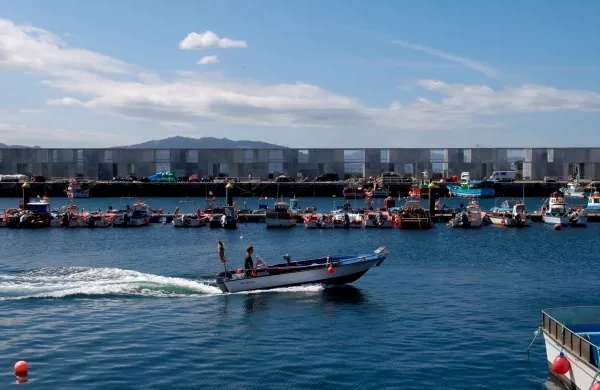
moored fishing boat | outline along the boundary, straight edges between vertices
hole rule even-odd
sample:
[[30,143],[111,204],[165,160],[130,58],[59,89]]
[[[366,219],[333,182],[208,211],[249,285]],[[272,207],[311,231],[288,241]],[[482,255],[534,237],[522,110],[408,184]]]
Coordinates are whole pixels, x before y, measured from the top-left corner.
[[361,186],[360,185],[351,183],[343,189],[343,195],[345,199],[361,199],[365,198],[366,194],[366,193],[365,189]]
[[526,205],[520,201],[514,200],[504,200],[500,207],[494,207],[486,214],[485,218],[487,218],[491,224],[506,227],[526,227],[531,225],[531,219],[527,213]]
[[448,222],[448,226],[452,227],[463,228],[478,228],[482,226],[483,222],[483,217],[480,206],[474,198],[468,205],[465,210],[460,213],[454,218]]
[[588,202],[585,208],[586,210],[595,211],[600,211],[600,192],[593,192],[588,198]]
[[393,228],[394,224],[391,217],[389,212],[386,210],[370,210],[366,211],[363,217],[365,227],[370,228],[382,228],[380,229],[389,228]]
[[567,307],[551,308],[542,310],[542,322],[541,329],[544,338],[549,372],[558,379],[570,389],[585,390],[600,390],[600,368],[599,361],[600,339],[600,306],[588,306],[586,307]]
[[559,192],[554,192],[550,198],[546,200],[546,201],[542,207],[542,221],[545,223],[555,225],[559,224],[563,226],[568,226],[568,208],[567,204],[562,196]]
[[279,201],[274,204],[274,208],[266,210],[265,214],[265,218],[266,224],[268,228],[279,227],[295,227],[297,224],[297,216],[288,203],[283,201]]
[[182,228],[201,227],[206,225],[208,218],[207,216],[203,214],[199,207],[197,207],[196,202],[190,202],[194,207],[194,212],[188,212],[180,213],[180,206],[189,203],[188,201],[184,201],[177,205],[174,211],[174,214],[172,222],[173,226],[177,228]]
[[81,184],[78,180],[71,180],[66,190],[65,191],[68,198],[88,198],[90,197],[89,193],[89,189],[84,189]]
[[394,207],[390,210],[394,216],[394,221],[398,228],[404,230],[410,230],[431,229],[433,226],[433,222],[429,211],[424,209],[421,198],[418,196],[411,196],[406,199],[405,204],[399,208]]
[[465,183],[458,185],[447,185],[448,190],[452,196],[462,197],[466,197],[491,198],[495,197],[495,189],[493,181],[483,180],[481,181],[469,181]]
[[334,227],[333,219],[331,214],[315,213],[310,214],[305,214],[303,218],[304,218],[304,225],[308,228],[312,228],[325,229]]
[[[239,269],[235,271],[228,268],[228,264],[224,260],[225,271],[220,272],[216,278],[216,286],[224,292],[235,292],[264,289],[270,289],[310,284],[341,285],[351,283],[357,280],[373,267],[381,265],[387,256],[388,250],[384,247],[379,247],[371,254],[366,254],[346,256],[328,256],[320,258],[296,261],[292,261],[289,255],[284,256],[286,262],[272,265],[267,265],[265,261],[260,258],[260,264],[253,270],[247,270]],[[252,271],[249,277],[245,271]]]

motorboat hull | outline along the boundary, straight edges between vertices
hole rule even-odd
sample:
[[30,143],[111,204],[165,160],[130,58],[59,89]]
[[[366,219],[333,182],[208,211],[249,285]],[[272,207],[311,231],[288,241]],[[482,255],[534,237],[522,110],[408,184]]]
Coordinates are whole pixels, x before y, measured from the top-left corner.
[[[222,272],[217,275],[216,284],[223,292],[236,292],[278,288],[312,284],[341,285],[354,282],[361,277],[372,267],[381,265],[387,255],[384,250],[373,254],[353,257],[307,260],[289,265],[284,264],[258,269],[255,277],[248,276],[244,273]],[[333,273],[328,269],[333,266]]]

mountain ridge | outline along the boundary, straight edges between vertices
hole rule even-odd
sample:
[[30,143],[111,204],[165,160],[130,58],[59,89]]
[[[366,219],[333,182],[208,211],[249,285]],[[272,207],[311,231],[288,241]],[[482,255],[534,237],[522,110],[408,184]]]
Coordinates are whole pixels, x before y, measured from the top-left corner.
[[156,140],[152,140],[137,144],[113,147],[113,148],[134,149],[253,149],[286,148],[288,147],[260,141],[242,140],[237,141],[226,138],[206,137],[196,138],[177,136]]

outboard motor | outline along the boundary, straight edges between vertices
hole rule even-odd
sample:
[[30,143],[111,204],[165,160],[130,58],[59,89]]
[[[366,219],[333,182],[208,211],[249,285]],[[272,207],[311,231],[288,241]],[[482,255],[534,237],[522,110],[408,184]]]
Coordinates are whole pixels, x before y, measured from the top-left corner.
[[344,216],[344,227],[347,228],[350,226],[350,218],[348,213],[345,213]]
[[216,284],[219,289],[223,292],[228,292],[228,290],[224,282],[226,278],[227,279],[231,279],[232,276],[230,272],[227,272],[223,271],[219,273],[218,272],[216,279]]
[[285,254],[283,257],[283,258],[287,263],[288,267],[291,263],[291,256],[289,254]]
[[379,212],[376,217],[376,225],[380,227],[383,225],[384,221],[383,213]]
[[521,225],[522,227],[523,223],[520,213],[516,212],[518,213],[515,213],[514,218],[515,225],[520,227]]
[[463,212],[461,215],[461,223],[463,226],[467,226],[469,223],[468,215],[467,214]]
[[220,220],[221,225],[224,229],[225,228],[227,223],[227,219],[226,215],[222,215],[222,216]]
[[94,217],[90,215],[88,218],[88,219],[87,223],[89,227],[95,227],[95,221]]
[[322,228],[324,224],[323,216],[321,216],[323,215],[319,216],[316,222],[317,227]]

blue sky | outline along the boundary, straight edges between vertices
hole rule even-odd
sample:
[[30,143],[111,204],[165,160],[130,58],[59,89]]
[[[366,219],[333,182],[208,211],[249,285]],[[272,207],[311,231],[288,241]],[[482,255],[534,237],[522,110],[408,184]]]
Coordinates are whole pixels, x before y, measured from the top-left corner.
[[472,147],[476,145],[518,147],[600,146],[600,2],[582,0],[575,6],[565,2],[531,1],[377,1],[333,0],[273,1],[125,1],[121,2],[64,0],[19,2],[0,0],[0,79],[4,93],[0,95],[0,143],[64,147],[100,147],[130,144],[177,135],[193,137],[211,136],[265,141],[292,147],[436,147]]

